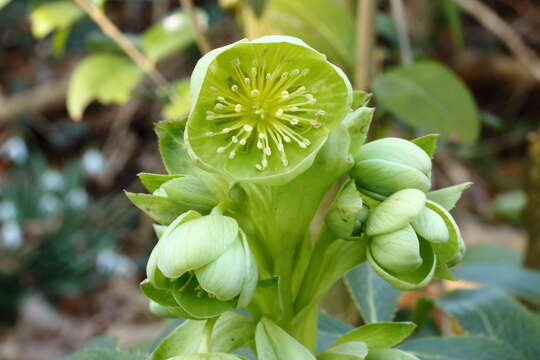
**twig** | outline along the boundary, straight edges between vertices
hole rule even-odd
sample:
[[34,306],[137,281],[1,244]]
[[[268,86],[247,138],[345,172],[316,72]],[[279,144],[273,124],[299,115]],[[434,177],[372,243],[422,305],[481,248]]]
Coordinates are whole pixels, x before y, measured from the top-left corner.
[[182,7],[188,16],[192,28],[195,34],[196,38],[197,45],[202,54],[208,53],[212,48],[209,42],[203,33],[191,0],[179,0]]
[[376,0],[364,0],[358,1],[357,8],[356,51],[355,88],[361,90],[367,90],[370,84],[372,72],[372,65],[374,41],[374,22],[376,6]]
[[[108,36],[119,45],[122,49],[134,62],[137,66],[143,70],[159,89],[167,89],[168,83],[164,77],[156,68],[154,64],[127,39],[110,20],[91,0],[74,0],[92,19],[100,28]],[[174,94],[168,93],[170,100],[174,101]]]
[[26,113],[31,113],[38,112],[50,106],[63,103],[65,101],[69,80],[69,76],[63,76],[60,80],[52,82],[47,82],[41,85],[39,85],[23,93],[6,98],[0,97],[0,124],[19,114]]
[[523,41],[518,33],[491,9],[478,0],[454,0],[457,5],[476,19],[485,27],[501,40],[512,52],[521,63],[526,67],[533,77],[540,82],[540,59]]
[[391,0],[390,7],[391,15],[396,26],[398,36],[398,40],[400,51],[401,63],[406,66],[411,65],[413,61],[413,55],[410,42],[407,22],[406,15],[404,7],[402,0]]

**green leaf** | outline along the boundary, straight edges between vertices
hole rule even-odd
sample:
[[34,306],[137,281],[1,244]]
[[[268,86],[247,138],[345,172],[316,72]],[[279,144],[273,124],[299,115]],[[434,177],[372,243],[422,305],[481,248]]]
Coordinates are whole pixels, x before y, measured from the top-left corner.
[[187,116],[189,112],[191,105],[191,100],[190,93],[189,89],[190,83],[189,79],[184,79],[171,84],[172,90],[176,96],[172,101],[164,106],[162,111],[162,115],[165,120],[173,120],[180,121],[184,120]]
[[427,153],[429,157],[433,159],[434,156],[436,151],[437,144],[437,140],[439,136],[439,134],[429,134],[412,140],[412,142],[421,148]]
[[157,190],[160,186],[169,181],[179,177],[179,175],[167,175],[147,173],[139,173],[137,175],[145,187],[149,192],[153,192]]
[[0,0],[0,10],[11,2],[13,0]]
[[461,80],[450,70],[442,64],[431,61],[425,61],[406,67],[399,67],[386,72],[375,79],[373,87],[377,99],[382,105],[409,125],[428,131],[438,132],[446,136],[457,136],[463,143],[470,144],[475,142],[479,132],[480,124],[480,118],[473,98],[470,92]]
[[360,148],[364,143],[367,137],[370,126],[375,110],[374,108],[365,107],[363,106],[347,114],[342,124],[348,131],[350,135],[351,141],[350,148],[350,152],[354,155]]
[[409,353],[402,351],[398,349],[378,349],[371,351],[370,349],[369,354],[366,358],[366,360],[418,360],[417,357]]
[[160,153],[166,169],[169,174],[192,174],[194,166],[189,157],[184,144],[183,135],[183,124],[177,121],[161,121],[156,125],[155,130],[158,136]]
[[352,330],[354,328],[349,325],[342,322],[330,316],[323,313],[319,313],[318,320],[318,325],[317,348],[318,352],[322,352],[331,346],[342,335]]
[[501,290],[522,298],[536,304],[540,305],[540,271],[526,269],[510,265],[492,264],[470,264],[460,266],[454,270],[454,274],[457,278],[469,281],[481,283]]
[[216,352],[230,353],[240,348],[254,340],[255,328],[256,324],[251,320],[237,313],[231,312],[225,312],[220,316],[213,329],[211,343],[211,351]]
[[391,347],[402,341],[409,336],[416,327],[415,323],[407,322],[383,322],[379,323],[368,324],[357,328],[349,332],[342,336],[336,341],[335,345],[341,344],[352,341],[358,341],[365,342],[368,346],[369,349],[375,349]]
[[429,192],[426,195],[429,200],[433,201],[442,206],[445,210],[450,211],[455,205],[460,198],[462,193],[470,187],[474,183],[470,182],[466,182],[464,183],[455,185]]
[[361,90],[353,90],[353,101],[351,107],[354,110],[360,107],[364,107],[368,104],[372,97],[372,94]]
[[258,358],[261,360],[283,360],[287,359],[304,360],[315,360],[315,358],[305,347],[270,320],[263,317],[256,327],[256,345]]
[[[33,36],[39,39],[43,38],[53,31],[59,29],[65,29],[69,27],[84,15],[84,13],[77,5],[70,1],[60,0],[42,4],[34,9],[30,15]],[[0,3],[0,8],[2,7]]]
[[151,355],[150,360],[164,360],[176,356],[188,354],[196,352],[199,348],[200,343],[204,333],[205,321],[187,320],[181,324],[161,342]]
[[494,289],[480,289],[476,290],[459,290],[448,293],[436,303],[454,317],[467,334],[489,337],[504,343],[515,350],[516,359],[523,359],[536,360],[540,351],[540,318],[530,312],[522,305],[502,292]]
[[460,336],[458,337],[448,337],[444,338],[438,337],[429,337],[416,340],[408,341],[398,347],[410,352],[422,360],[498,360],[525,360],[514,353],[510,347],[494,339],[478,336]]
[[95,54],[87,57],[79,63],[72,76],[70,82],[67,97],[67,103],[68,111],[71,117],[77,120],[81,119],[83,113],[85,109],[92,101],[96,99],[105,104],[121,104],[126,102],[130,99],[132,91],[143,77],[143,72],[127,58],[119,55],[105,54]]
[[508,246],[494,243],[487,243],[474,246],[468,249],[462,261],[463,265],[468,264],[486,263],[494,265],[521,266],[523,262],[523,254],[520,252]]
[[178,203],[168,198],[149,194],[136,193],[132,193],[125,191],[126,195],[133,204],[157,222],[164,225],[168,225],[181,214],[191,209],[188,206]]
[[271,0],[266,9],[265,18],[269,19],[273,27],[283,34],[295,36],[303,39],[306,43],[329,57],[335,63],[351,72],[354,66],[355,30],[354,18],[351,10],[346,7],[343,3],[331,0]]
[[[195,36],[192,30],[188,17],[181,11],[175,11],[160,21],[153,25],[144,32],[142,38],[142,48],[152,62],[156,62],[166,57],[187,47],[195,41]],[[197,15],[200,25],[201,23],[205,28],[208,21],[207,16],[203,11],[197,9]]]
[[391,321],[394,317],[397,302],[400,292],[378,276],[368,263],[364,263],[349,272],[345,277],[345,282],[354,300],[357,307],[366,323],[386,322]]

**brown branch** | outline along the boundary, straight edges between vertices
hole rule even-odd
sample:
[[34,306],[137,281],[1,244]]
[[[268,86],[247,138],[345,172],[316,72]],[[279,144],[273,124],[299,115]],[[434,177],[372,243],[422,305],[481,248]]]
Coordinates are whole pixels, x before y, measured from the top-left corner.
[[[160,72],[156,68],[154,63],[153,63],[127,39],[127,38],[111,21],[91,0],[74,0],[92,19],[106,35],[110,37],[134,62],[139,68],[143,70],[159,89],[167,89],[168,82]],[[171,100],[175,100],[172,94],[168,94]]]
[[0,97],[0,124],[7,122],[10,118],[23,113],[33,113],[38,112],[50,106],[63,103],[65,101],[69,80],[69,76],[65,76],[56,82],[46,82],[20,94],[7,98]]
[[179,0],[182,7],[188,16],[192,28],[195,34],[197,45],[202,54],[208,53],[212,48],[209,42],[206,38],[203,32],[197,17],[193,4],[191,0]]
[[375,39],[374,28],[374,23],[376,7],[376,0],[362,0],[357,2],[357,18],[356,41],[356,60],[355,79],[354,84],[356,89],[363,90],[368,90],[371,82],[373,63],[373,51]]
[[522,64],[527,68],[530,73],[536,80],[540,81],[540,58],[524,43],[519,34],[498,15],[490,8],[478,0],[454,0],[454,2],[470,15],[475,18],[486,28],[501,40],[511,51]]

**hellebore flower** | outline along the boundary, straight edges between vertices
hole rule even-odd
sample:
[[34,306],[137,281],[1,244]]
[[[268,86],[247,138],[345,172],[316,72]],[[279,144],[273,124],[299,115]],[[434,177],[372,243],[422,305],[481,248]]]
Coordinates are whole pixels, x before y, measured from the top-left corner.
[[372,210],[366,222],[366,234],[369,242],[367,254],[368,261],[374,270],[384,279],[397,288],[404,290],[411,290],[426,287],[436,273],[445,274],[450,266],[454,265],[461,260],[464,252],[464,244],[457,226],[451,215],[441,206],[434,202],[426,199],[426,195],[422,191],[415,189],[405,189],[394,193]]
[[[148,283],[142,285],[144,291],[154,301],[168,307],[171,312],[180,316],[197,319],[213,317],[232,307],[244,307],[248,305],[255,289],[258,277],[255,259],[249,247],[245,233],[239,227],[236,221],[231,217],[215,214],[202,216],[193,210],[181,215],[167,227],[151,254],[147,267]],[[156,297],[151,295],[160,292],[164,293]],[[153,288],[148,290],[149,285]]]
[[379,200],[396,192],[403,189],[414,188],[424,192],[428,191],[431,185],[431,171],[432,165],[429,156],[417,145],[409,141],[397,138],[383,138],[364,145],[354,154],[355,166],[351,172],[351,176],[355,179],[360,191]]
[[205,169],[227,174],[234,179],[274,185],[286,183],[307,169],[333,129],[341,122],[350,109],[352,98],[352,88],[345,74],[338,68],[327,61],[324,55],[316,51],[299,39],[287,36],[267,36],[251,41],[243,40],[211,51],[199,60],[191,78],[192,108],[184,134],[189,153],[193,160]]

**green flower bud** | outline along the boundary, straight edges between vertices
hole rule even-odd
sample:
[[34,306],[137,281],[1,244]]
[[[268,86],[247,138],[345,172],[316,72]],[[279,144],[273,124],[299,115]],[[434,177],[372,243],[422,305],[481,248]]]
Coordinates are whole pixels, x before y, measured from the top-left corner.
[[360,188],[375,195],[388,196],[397,191],[408,188],[418,189],[424,192],[428,191],[431,185],[431,161],[426,152],[412,142],[397,138],[384,138],[361,146],[354,156],[356,164],[351,173]]
[[443,243],[449,241],[449,232],[447,226],[441,216],[431,209],[426,207],[424,207],[417,217],[411,222],[412,226],[418,235],[427,240],[431,242],[439,243]]
[[403,189],[391,195],[372,211],[366,223],[366,235],[373,236],[396,231],[403,228],[409,224],[413,219],[417,217],[424,207],[426,196],[422,191],[415,189]]
[[362,200],[353,180],[349,180],[343,184],[336,198],[332,204],[326,216],[325,220],[326,224],[331,231],[340,238],[344,240],[348,240],[352,237],[358,217],[358,215],[363,206]]
[[251,41],[243,40],[209,52],[199,60],[191,78],[192,109],[186,127],[185,138],[189,153],[196,163],[206,169],[228,174],[234,179],[269,184],[285,184],[309,167],[331,131],[341,122],[349,110],[352,100],[352,88],[344,73],[326,60],[325,56],[310,47],[300,40],[289,36],[268,36]]
[[150,282],[156,288],[170,290],[178,306],[194,318],[203,318],[215,316],[231,307],[246,307],[251,300],[258,278],[255,259],[249,247],[245,233],[239,228],[235,219],[226,216],[214,214],[202,216],[193,210],[181,215],[169,226],[152,252],[147,267],[147,275]]
[[358,341],[351,341],[339,345],[333,346],[318,355],[317,360],[364,360],[368,353],[368,348],[366,343]]
[[385,269],[397,273],[411,272],[419,268],[423,261],[420,255],[419,240],[412,226],[408,225],[402,229],[392,232],[372,237],[370,240],[370,250],[373,257],[377,263]]

